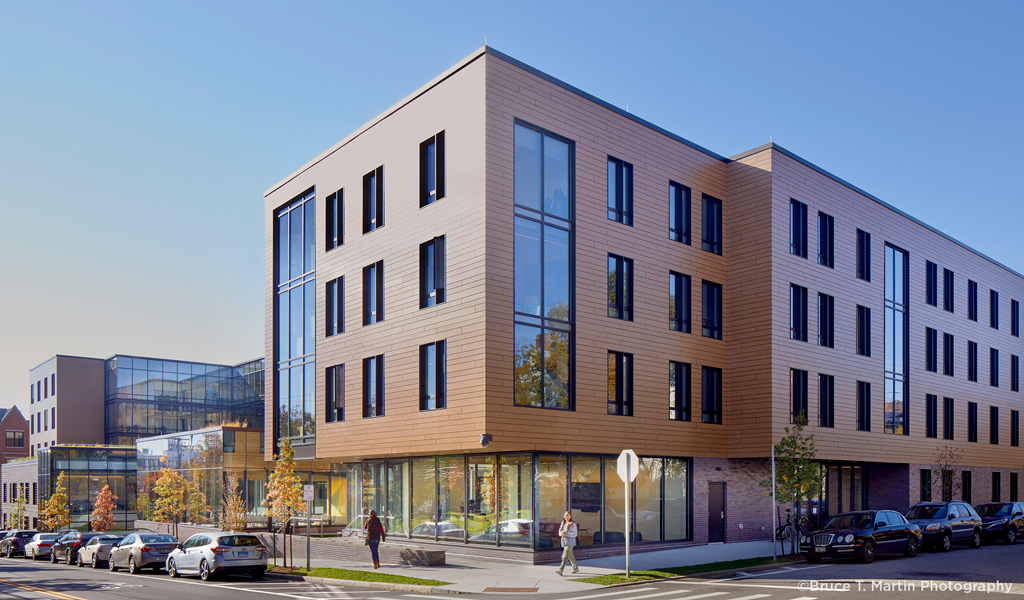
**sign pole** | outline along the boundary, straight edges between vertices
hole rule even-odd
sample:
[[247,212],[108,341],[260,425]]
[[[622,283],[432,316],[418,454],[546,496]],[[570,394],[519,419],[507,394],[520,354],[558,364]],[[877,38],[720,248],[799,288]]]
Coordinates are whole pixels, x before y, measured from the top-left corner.
[[625,507],[624,523],[626,560],[626,576],[629,577],[631,573],[630,564],[631,510],[631,484],[638,474],[639,459],[632,449],[622,450],[617,460],[617,473],[624,483]]
[[311,510],[314,490],[312,485],[303,485],[303,495],[307,505],[306,526],[306,569],[307,575],[310,571],[310,555],[311,551],[310,546],[310,528]]
[[[625,532],[626,568],[626,574],[627,580],[630,576],[630,540],[631,536],[630,525],[630,488],[631,478],[624,482],[625,496],[625,524],[624,528]],[[630,459],[627,455],[627,461]]]
[[772,504],[771,508],[772,520],[772,527],[773,561],[777,560],[776,548],[774,544],[775,531],[777,527],[776,520],[776,493],[775,470],[775,466],[774,445],[771,448],[771,456]]

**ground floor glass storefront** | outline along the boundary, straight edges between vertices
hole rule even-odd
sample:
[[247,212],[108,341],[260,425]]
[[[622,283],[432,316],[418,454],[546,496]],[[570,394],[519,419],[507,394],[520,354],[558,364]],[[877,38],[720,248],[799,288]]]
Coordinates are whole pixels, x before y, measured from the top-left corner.
[[[565,510],[571,509],[579,527],[580,545],[624,544],[625,487],[616,472],[616,456],[548,454],[495,454],[366,461],[357,465],[338,465],[334,470],[345,474],[347,515],[364,515],[375,509],[384,519],[390,534],[428,540],[542,549],[559,547],[558,528]],[[690,459],[641,457],[640,472],[631,489],[632,542],[691,539]]]
[[90,529],[91,514],[94,509],[98,494],[108,485],[115,497],[113,515],[115,523],[114,529],[121,530],[132,529],[136,518],[136,452],[134,447],[110,446],[52,446],[39,451],[37,459],[40,502],[49,499],[61,474],[65,476],[64,483],[69,501],[69,510],[72,520],[70,527],[83,530]]

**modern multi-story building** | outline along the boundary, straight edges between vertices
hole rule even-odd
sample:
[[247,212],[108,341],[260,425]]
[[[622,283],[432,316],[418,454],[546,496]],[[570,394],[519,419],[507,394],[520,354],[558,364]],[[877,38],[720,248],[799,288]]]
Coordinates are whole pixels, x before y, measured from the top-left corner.
[[287,438],[302,458],[328,460],[356,474],[346,491],[353,506],[386,514],[393,531],[432,541],[533,551],[533,560],[548,560],[563,510],[572,509],[581,525],[582,554],[613,551],[624,542],[624,492],[613,462],[620,450],[631,447],[641,458],[641,474],[631,489],[635,537],[641,548],[770,538],[772,507],[758,483],[769,477],[769,450],[796,418],[807,416],[825,472],[825,490],[813,509],[824,514],[870,506],[904,509],[930,493],[936,452],[949,443],[964,451],[953,476],[965,500],[1016,499],[1021,399],[1019,383],[1021,275],[773,143],[727,159],[490,48],[484,46],[265,192],[266,333],[268,454]]

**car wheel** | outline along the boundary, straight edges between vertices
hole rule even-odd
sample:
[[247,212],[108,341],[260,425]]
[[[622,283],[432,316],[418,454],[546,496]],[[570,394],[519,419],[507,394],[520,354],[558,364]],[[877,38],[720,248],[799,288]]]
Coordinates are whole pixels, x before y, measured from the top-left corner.
[[118,568],[115,564],[114,558],[111,554],[108,558],[108,568],[111,572],[115,572],[119,569]]
[[50,555],[50,559],[52,564],[56,564],[57,562],[57,558],[56,549],[51,549]]
[[815,554],[806,554],[805,557],[807,562],[811,564],[817,564],[821,562],[821,557]]
[[871,540],[866,540],[862,545],[860,550],[859,557],[860,562],[865,563],[871,563],[875,557],[875,543]]
[[1006,543],[1010,545],[1014,544],[1016,541],[1016,533],[1015,529],[1011,527],[1008,531],[1005,540]]
[[173,559],[169,559],[167,563],[167,572],[170,577],[177,578],[181,575],[177,571],[175,563]]
[[212,574],[210,570],[210,567],[207,561],[204,558],[199,565],[199,575],[201,580],[207,581],[211,578]]
[[81,552],[79,552],[75,561],[77,567],[81,567],[83,566],[83,562]]
[[138,574],[138,569],[137,564],[133,556],[129,558],[128,563],[127,571],[131,574]]
[[[34,548],[31,555],[31,560],[35,561],[39,558],[38,557],[36,554]],[[26,557],[28,557],[28,554],[26,554]]]
[[71,556],[71,551],[70,549],[65,552],[65,561],[68,566],[72,565],[73,564],[73,560]]
[[9,559],[13,558],[13,548],[10,544],[7,548],[7,558]]
[[951,534],[947,532],[948,533],[944,534],[941,540],[941,547],[940,547],[943,552],[949,552],[952,548],[952,539]]
[[98,557],[94,552],[91,562],[91,566],[94,570],[99,568],[99,562]]
[[918,552],[918,544],[916,536],[908,538],[906,547],[904,552],[904,556],[909,557],[913,557],[917,556]]
[[979,531],[975,530],[972,538],[968,546],[973,549],[979,548],[981,545],[981,536]]

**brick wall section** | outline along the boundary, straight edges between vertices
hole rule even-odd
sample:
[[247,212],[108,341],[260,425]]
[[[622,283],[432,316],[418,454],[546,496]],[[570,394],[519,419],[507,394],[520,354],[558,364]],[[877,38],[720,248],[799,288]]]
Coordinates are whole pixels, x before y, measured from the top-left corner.
[[867,469],[868,500],[867,509],[889,509],[904,513],[918,498],[916,485],[918,481],[916,470],[908,469],[907,465],[879,464],[870,464]]
[[[22,414],[18,407],[14,406],[5,413],[2,420],[0,420],[0,465],[16,458],[28,457],[30,455],[31,439],[31,430],[28,422]],[[6,434],[9,430],[15,432],[19,431],[23,432],[24,446],[6,446]]]
[[[970,471],[972,480],[971,491],[971,504],[976,505],[996,501],[1008,502],[1011,498],[1010,479],[1010,473],[1017,473],[1020,481],[1024,469],[994,469],[990,467],[983,467],[966,465],[956,470],[954,477],[957,484],[962,484],[962,471]],[[909,464],[910,478],[910,496],[915,502],[920,500],[920,469],[931,469],[933,485],[932,494],[932,501],[941,501],[940,473],[934,464]],[[992,472],[1000,472],[1000,498],[993,498],[992,481]],[[1024,499],[1021,488],[1021,482],[1018,481],[1017,500]],[[953,496],[955,500],[964,500],[962,490]]]
[[[693,539],[695,543],[708,543],[708,483],[713,482],[725,482],[725,542],[742,542],[772,539],[772,501],[767,495],[769,491],[758,483],[771,477],[769,461],[753,459],[733,459],[695,458],[693,474]],[[780,505],[783,514],[786,507]]]

